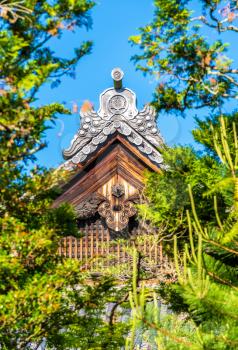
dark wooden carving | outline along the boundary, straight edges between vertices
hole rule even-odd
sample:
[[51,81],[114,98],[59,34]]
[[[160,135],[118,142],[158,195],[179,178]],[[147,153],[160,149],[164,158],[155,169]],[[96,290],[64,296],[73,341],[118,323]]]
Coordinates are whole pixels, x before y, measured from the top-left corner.
[[133,203],[129,201],[121,202],[117,204],[112,204],[108,201],[103,201],[100,205],[98,209],[99,214],[104,218],[105,218],[107,226],[111,229],[116,231],[120,231],[124,229],[128,224],[129,218],[135,215],[137,211],[136,210]]
[[75,210],[79,219],[84,219],[89,218],[95,215],[98,209],[99,204],[105,199],[104,197],[96,193],[93,193],[85,200],[76,206],[75,205]]
[[112,186],[112,195],[118,198],[123,196],[125,194],[125,190],[123,185],[118,183]]

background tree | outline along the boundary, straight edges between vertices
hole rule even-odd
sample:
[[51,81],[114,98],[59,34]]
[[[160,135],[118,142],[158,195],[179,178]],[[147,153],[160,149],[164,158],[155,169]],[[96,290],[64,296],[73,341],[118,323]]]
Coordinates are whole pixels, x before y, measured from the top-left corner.
[[[227,173],[226,167],[221,163],[217,154],[217,149],[214,145],[214,133],[217,135],[220,131],[219,114],[212,117],[208,117],[203,121],[197,119],[197,128],[192,131],[195,140],[203,147],[204,151],[197,151],[189,146],[166,147],[161,151],[163,155],[165,164],[169,167],[162,173],[147,173],[145,195],[147,199],[147,203],[140,205],[140,215],[150,220],[154,226],[159,228],[158,232],[161,240],[163,237],[163,245],[166,252],[173,255],[173,236],[176,235],[184,238],[180,242],[180,244],[187,241],[189,234],[186,212],[190,207],[190,199],[188,191],[188,184],[192,186],[194,199],[197,204],[196,209],[202,224],[211,225],[217,222],[213,201],[207,199],[211,198],[211,190],[216,183],[222,180]],[[226,218],[226,213],[232,202],[232,188],[221,187],[217,194],[216,200],[220,208],[220,216]],[[237,123],[237,113],[224,115],[223,118],[226,124],[228,142],[229,142],[232,155],[235,151],[233,137],[233,125]],[[222,144],[218,137],[217,142],[220,148]]]
[[[232,110],[231,100],[237,101],[237,74],[236,63],[227,56],[227,52],[232,53],[228,44],[224,42],[226,33],[238,33],[237,19],[238,13],[238,1],[202,0],[195,3],[188,0],[183,1],[173,0],[169,1],[154,0],[154,17],[151,23],[140,29],[139,35],[130,37],[131,43],[139,47],[139,53],[133,57],[137,68],[143,72],[154,76],[157,84],[152,103],[158,110],[185,116],[189,110],[190,115],[198,109],[202,109],[203,121],[197,117],[196,120],[198,127],[193,133],[195,140],[203,146],[204,154],[188,148],[180,147],[162,150],[165,161],[170,168],[161,176],[156,174],[149,175],[146,193],[150,201],[150,207],[148,211],[146,205],[141,207],[142,213],[148,216],[155,223],[165,227],[169,239],[175,233],[181,234],[187,231],[183,224],[186,220],[184,213],[189,205],[189,198],[186,184],[191,183],[199,214],[200,220],[211,220],[215,218],[212,207],[209,202],[203,200],[204,195],[215,181],[224,175],[224,167],[219,163],[213,141],[212,128],[219,129],[219,119],[223,111],[224,103]],[[232,134],[232,122],[237,120],[237,111],[224,115],[228,124],[227,138]],[[223,202],[225,207],[229,201],[229,195],[222,193],[217,200]],[[217,40],[212,40],[208,33],[216,34]],[[212,116],[206,117],[212,110]],[[170,216],[171,211],[174,215]]]
[[[131,37],[131,42],[139,47],[142,52],[132,58],[137,64],[137,68],[145,73],[154,76],[158,83],[155,89],[153,103],[158,111],[165,111],[185,115],[187,110],[207,107],[213,110],[221,108],[226,101],[237,98],[238,70],[235,62],[227,56],[228,46],[224,41],[224,33],[231,32],[238,32],[237,22],[238,8],[237,1],[209,0],[201,0],[195,3],[188,0],[181,1],[177,0],[154,0],[155,8],[153,22],[140,29],[140,34]],[[217,40],[213,41],[209,36],[210,30],[217,31]]]
[[112,280],[97,280],[89,287],[86,282],[88,274],[78,261],[64,259],[58,255],[58,247],[61,237],[68,235],[79,235],[73,210],[65,204],[56,209],[52,209],[52,202],[60,192],[59,183],[66,180],[69,174],[62,170],[45,169],[33,164],[36,159],[36,152],[45,147],[44,134],[50,122],[54,122],[58,114],[70,113],[60,103],[54,103],[36,107],[37,93],[43,84],[50,83],[56,87],[64,75],[74,76],[77,63],[84,55],[90,53],[92,42],[85,42],[75,49],[72,58],[63,58],[54,53],[50,47],[50,39],[56,36],[60,38],[65,30],[75,30],[80,26],[90,27],[91,22],[89,12],[95,2],[88,0],[56,0],[50,3],[45,0],[23,1],[25,2],[5,1],[0,2],[0,141],[0,306],[0,349],[38,349],[44,338],[49,348],[65,349],[77,343],[78,347],[86,348],[87,341],[94,345],[100,336],[105,340],[108,327],[107,320],[101,316],[105,310],[105,304],[112,296]]
[[[202,120],[197,118],[197,127],[193,132],[194,139],[204,147],[200,153],[189,147],[178,147],[162,150],[168,169],[162,174],[148,174],[146,192],[149,202],[141,207],[141,212],[157,226],[164,228],[164,245],[177,267],[178,282],[170,285],[162,284],[152,291],[143,287],[141,293],[136,288],[131,295],[131,304],[133,311],[132,324],[132,336],[128,341],[128,348],[135,346],[134,331],[139,328],[149,344],[152,348],[179,349],[235,349],[237,345],[237,316],[233,307],[237,302],[237,190],[237,111],[232,111],[230,101],[237,98],[237,69],[234,62],[227,56],[228,45],[224,43],[223,32],[237,32],[237,1],[201,1],[195,5],[198,15],[190,10],[193,5],[190,1],[155,1],[154,19],[149,25],[140,29],[140,34],[130,38],[143,52],[134,56],[137,67],[145,73],[155,76],[158,82],[154,95],[153,103],[157,110],[184,116],[188,115],[188,110],[202,109],[204,118],[212,110],[212,115]],[[163,297],[175,314],[161,316],[157,299]],[[218,41],[212,42],[207,28],[213,28],[217,33]],[[222,113],[225,104],[231,108],[230,115]],[[173,238],[176,238],[175,253],[171,251],[173,247]],[[166,244],[166,240],[171,240],[171,244]],[[155,302],[151,306],[152,296]]]
[[[158,82],[154,95],[153,103],[157,110],[185,116],[199,108],[203,111],[203,117],[212,111],[212,116],[197,121],[198,128],[193,132],[195,140],[204,146],[200,154],[189,147],[176,147],[163,151],[165,162],[169,165],[167,171],[159,175],[149,175],[146,192],[149,200],[147,205],[141,207],[142,214],[147,215],[156,225],[164,227],[165,239],[176,237],[175,254],[178,276],[178,284],[160,285],[154,297],[155,301],[154,306],[148,303],[152,295],[151,290],[143,288],[139,294],[136,288],[131,296],[131,305],[133,310],[132,325],[132,333],[139,326],[144,335],[148,330],[153,339],[148,342],[152,348],[179,349],[235,349],[237,345],[237,316],[233,306],[237,303],[237,151],[237,111],[224,115],[223,108],[226,104],[232,110],[233,105],[228,103],[237,98],[237,65],[227,56],[228,46],[224,41],[224,33],[237,33],[237,1],[202,1],[197,2],[172,0],[168,1],[159,0],[154,2],[155,6],[154,18],[152,23],[140,29],[140,34],[131,38],[132,43],[138,45],[142,52],[134,56],[137,67],[145,73],[153,75]],[[160,317],[157,305],[157,298],[161,296],[168,302],[176,315]],[[217,33],[217,40],[213,41],[209,35],[211,28]],[[128,343],[131,350],[136,345],[132,336]]]

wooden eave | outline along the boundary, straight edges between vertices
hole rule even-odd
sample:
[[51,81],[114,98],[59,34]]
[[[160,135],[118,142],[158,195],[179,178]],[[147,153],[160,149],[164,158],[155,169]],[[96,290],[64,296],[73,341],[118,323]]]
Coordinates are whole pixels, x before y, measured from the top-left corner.
[[74,205],[76,205],[85,200],[91,194],[95,192],[113,176],[116,174],[120,175],[133,186],[141,190],[144,186],[144,175],[146,170],[150,170],[160,172],[161,170],[127,141],[120,135],[116,135],[83,165],[82,164],[78,165],[79,169],[69,182],[63,186],[63,194],[56,199],[54,206],[58,206],[61,202],[68,202]]

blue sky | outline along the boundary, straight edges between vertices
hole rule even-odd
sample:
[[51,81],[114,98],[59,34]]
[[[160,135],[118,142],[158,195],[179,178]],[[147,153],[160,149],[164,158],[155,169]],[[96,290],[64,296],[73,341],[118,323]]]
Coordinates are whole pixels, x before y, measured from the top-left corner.
[[[155,82],[150,77],[144,78],[141,72],[135,70],[135,66],[131,60],[131,56],[136,53],[136,48],[131,46],[128,42],[128,37],[137,33],[137,29],[151,21],[154,9],[152,0],[99,0],[91,12],[93,24],[91,30],[79,29],[76,33],[68,32],[60,39],[54,38],[50,44],[57,54],[68,57],[73,53],[73,49],[85,40],[92,40],[94,44],[92,54],[82,58],[77,68],[76,80],[65,76],[58,88],[52,89],[47,84],[43,87],[38,96],[38,103],[43,104],[55,102],[66,102],[66,106],[70,108],[74,102],[80,106],[86,100],[90,100],[97,111],[99,95],[104,89],[112,86],[111,71],[114,67],[121,67],[125,74],[123,82],[125,87],[132,89],[137,94],[138,106],[141,110],[144,104],[151,101]],[[79,113],[68,116],[61,116],[54,127],[46,133],[47,148],[38,153],[38,162],[42,165],[49,167],[56,167],[63,161],[62,154],[62,149],[68,147],[71,140],[79,127]],[[185,119],[162,115],[158,119],[158,125],[165,140],[169,145],[176,144],[185,144],[192,143],[191,131],[194,125],[193,118],[194,114],[192,111],[190,117]],[[216,34],[210,32],[211,37]]]

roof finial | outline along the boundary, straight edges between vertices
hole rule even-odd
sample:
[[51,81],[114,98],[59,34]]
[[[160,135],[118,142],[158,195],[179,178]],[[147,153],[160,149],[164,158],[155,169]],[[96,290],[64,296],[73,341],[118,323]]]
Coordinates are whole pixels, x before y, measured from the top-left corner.
[[122,87],[122,79],[124,75],[123,71],[119,68],[117,67],[112,70],[111,75],[113,79],[114,83],[114,87],[117,91],[117,89],[121,89]]

